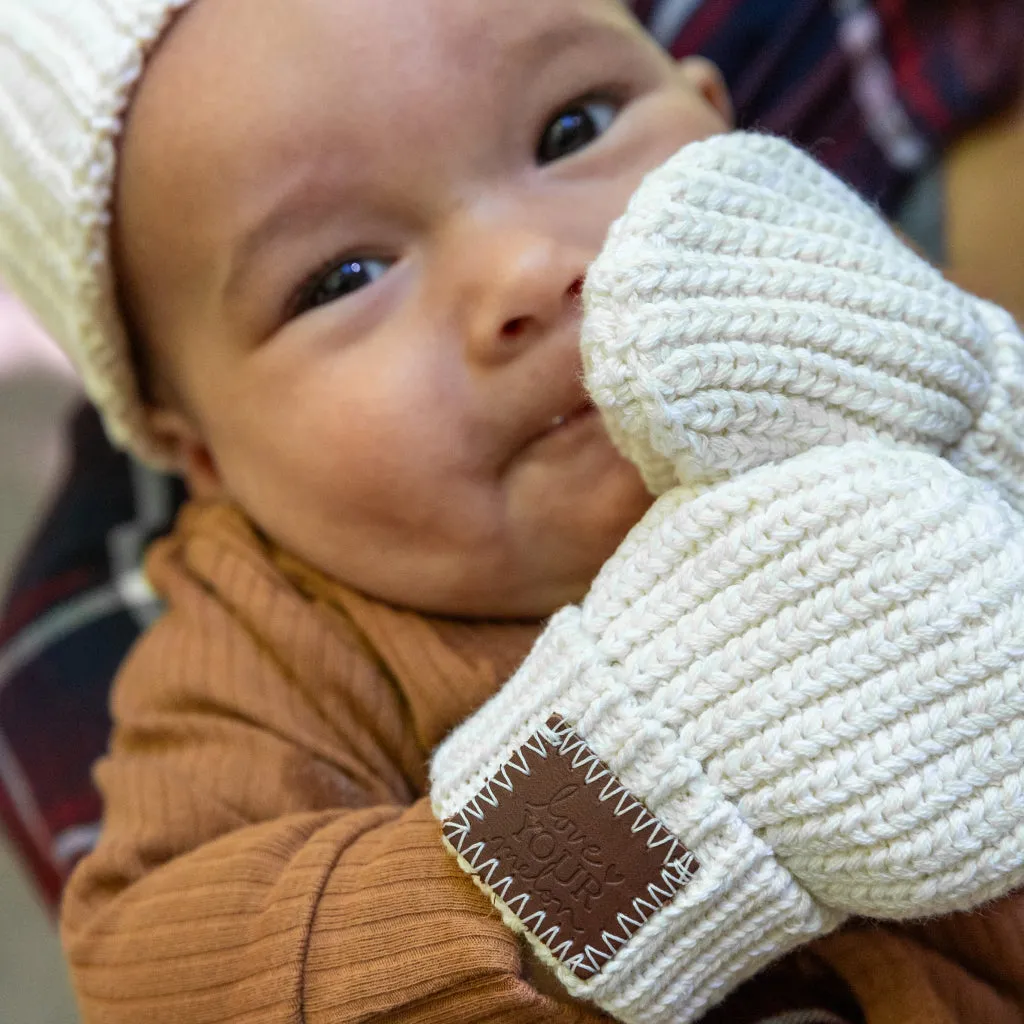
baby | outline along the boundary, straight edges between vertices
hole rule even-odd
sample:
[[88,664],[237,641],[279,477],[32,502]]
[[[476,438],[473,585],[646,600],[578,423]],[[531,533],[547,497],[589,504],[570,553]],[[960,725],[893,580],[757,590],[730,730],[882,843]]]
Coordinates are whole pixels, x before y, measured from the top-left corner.
[[[974,668],[920,671],[908,693],[892,683],[890,650],[921,659],[1000,612],[1022,588],[1015,513],[997,494],[935,455],[888,444],[894,431],[816,440],[864,442],[722,482],[677,472],[672,403],[655,387],[654,412],[617,414],[616,362],[589,349],[610,389],[598,411],[584,386],[580,341],[584,277],[642,179],[681,148],[728,131],[730,104],[715,69],[699,59],[671,62],[617,0],[416,0],[398,5],[359,0],[36,0],[3,10],[0,270],[72,356],[116,440],[186,478],[195,499],[147,567],[169,610],[131,655],[115,688],[113,748],[97,773],[107,806],[103,839],[69,886],[62,929],[86,1021],[485,1021],[695,1021],[768,963],[860,913],[900,917],[951,912],[1005,894],[1022,881],[1019,711],[1013,679],[982,700]],[[848,935],[788,968],[785,1010],[819,1009],[821,1020],[872,1020],[877,998]],[[978,647],[993,678],[1011,678],[1021,631],[1014,625]],[[855,724],[813,731],[789,712],[830,723],[840,682],[866,709]],[[936,625],[919,604],[947,582],[963,600]],[[910,737],[889,759],[861,742],[890,728]],[[978,712],[970,737],[944,730],[951,708]],[[747,639],[770,625],[779,639],[767,664]],[[754,723],[742,696],[759,671],[768,674]],[[964,577],[973,559],[1000,572]]]

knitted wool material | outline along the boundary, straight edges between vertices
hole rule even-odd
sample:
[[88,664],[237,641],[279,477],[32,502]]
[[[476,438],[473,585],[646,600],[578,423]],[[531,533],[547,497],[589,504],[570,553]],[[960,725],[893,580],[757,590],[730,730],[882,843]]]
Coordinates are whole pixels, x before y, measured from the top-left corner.
[[116,149],[124,116],[150,50],[177,12],[190,0],[8,0],[0,5],[0,224],[0,277],[25,303],[76,365],[88,394],[102,412],[112,440],[159,465],[165,455],[147,429],[124,326],[117,304],[109,232],[116,165]]
[[[817,450],[749,472],[695,497],[680,487],[663,496],[604,569],[581,607],[561,611],[512,681],[438,749],[432,764],[432,799],[448,843],[509,923],[528,938],[570,991],[628,1022],[692,1022],[763,965],[839,924],[849,914],[908,919],[977,905],[1024,884],[1024,522],[994,491],[936,457],[875,441]],[[634,900],[627,939],[586,953],[598,971],[581,975],[565,955],[567,938],[543,891],[520,891],[505,859],[471,837],[487,837],[495,803],[524,784],[518,752],[538,734],[559,745],[548,724],[554,714],[572,725],[594,756],[581,766],[589,773],[602,767],[639,803],[699,862],[699,869],[672,898]],[[575,828],[597,847],[602,834],[596,821],[576,820]]]
[[1024,342],[1010,315],[959,290],[900,241],[868,205],[812,159],[779,138],[735,133],[688,146],[644,182],[610,236],[588,279],[583,345],[589,386],[617,445],[637,464],[652,491],[660,494],[678,482],[707,483],[825,444],[880,437],[944,454],[965,472],[992,480],[1017,509],[1024,509]]
[[[562,611],[502,693],[445,741],[432,762],[432,798],[447,844],[513,928],[522,932],[570,991],[626,1021],[688,1024],[769,962],[854,915],[911,918],[977,906],[1024,883],[1024,544],[1020,334],[1007,314],[961,293],[905,247],[867,206],[809,159],[778,140],[737,134],[688,147],[644,183],[589,275],[583,343],[588,382],[614,440],[661,497],[603,570],[580,607]],[[625,869],[656,849],[668,850],[660,875]],[[637,837],[632,853],[617,831],[620,818]],[[585,860],[597,880],[576,883]]]

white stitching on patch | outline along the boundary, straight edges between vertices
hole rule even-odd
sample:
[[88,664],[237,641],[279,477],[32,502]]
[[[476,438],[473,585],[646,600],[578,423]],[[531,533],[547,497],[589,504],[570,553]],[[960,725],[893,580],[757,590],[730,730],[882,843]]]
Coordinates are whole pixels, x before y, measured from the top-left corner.
[[[623,786],[567,721],[554,715],[547,724],[524,743],[456,816],[441,823],[444,837],[486,887],[550,950],[557,960],[579,976],[595,975],[624,947],[640,928],[694,878],[700,866],[695,856],[654,815]],[[546,909],[531,910],[535,895],[528,891],[516,892],[518,882],[512,873],[496,879],[502,868],[497,857],[485,858],[486,841],[468,843],[474,824],[484,822],[487,808],[498,808],[500,798],[516,793],[513,771],[526,778],[532,773],[523,753],[526,749],[546,760],[551,752],[565,759],[574,775],[588,787],[601,787],[596,796],[601,803],[614,803],[611,812],[618,818],[634,816],[629,830],[644,841],[649,850],[665,850],[660,880],[648,883],[645,892],[633,897],[628,911],[616,914],[617,930],[602,930],[603,949],[588,944],[573,956],[574,939],[561,940],[561,929],[558,923],[549,923]]]

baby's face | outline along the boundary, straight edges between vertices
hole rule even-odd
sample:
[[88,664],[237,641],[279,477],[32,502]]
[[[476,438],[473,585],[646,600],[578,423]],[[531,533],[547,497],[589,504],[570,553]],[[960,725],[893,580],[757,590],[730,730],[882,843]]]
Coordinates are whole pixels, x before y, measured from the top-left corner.
[[153,425],[173,443],[197,492],[228,494],[274,540],[333,576],[385,600],[427,611],[469,616],[539,616],[577,598],[650,502],[634,469],[613,450],[579,380],[580,287],[584,273],[641,178],[684,144],[723,130],[726,116],[712,72],[700,61],[678,66],[665,57],[616,0],[197,0],[153,57],[126,131],[116,215],[119,266],[126,300],[160,382]]

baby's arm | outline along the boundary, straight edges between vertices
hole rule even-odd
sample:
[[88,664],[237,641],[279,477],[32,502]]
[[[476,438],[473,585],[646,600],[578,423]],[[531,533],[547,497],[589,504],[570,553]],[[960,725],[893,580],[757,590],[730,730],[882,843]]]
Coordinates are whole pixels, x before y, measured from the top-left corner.
[[[107,806],[101,845],[76,873],[67,892],[62,931],[86,1024],[198,1024],[216,1021],[271,1022],[477,1020],[580,1022],[597,1018],[539,996],[521,977],[521,944],[441,847],[438,825],[426,800],[413,801],[415,773],[424,769],[393,686],[381,675],[345,693],[350,674],[376,672],[367,658],[320,668],[316,687],[276,651],[257,646],[241,618],[186,573],[165,565],[155,574],[173,609],[136,650],[118,683],[114,708],[117,725],[112,751],[97,773]],[[304,640],[315,657],[318,609],[306,609]],[[291,614],[290,595],[278,596],[282,618]]]
[[[957,291],[897,241],[875,213],[814,163],[778,140],[738,136],[691,145],[643,186],[589,276],[584,341],[589,383],[614,438],[663,499],[594,585],[568,653],[508,688],[438,753],[434,789],[443,816],[463,807],[487,822],[490,805],[524,784],[508,770],[525,738],[519,715],[555,711],[576,724],[637,799],[646,801],[695,854],[699,867],[663,915],[625,914],[638,929],[623,947],[617,931],[595,932],[582,979],[564,930],[546,942],[566,985],[626,1019],[690,1021],[766,958],[835,926],[843,912],[899,919],[977,905],[1020,884],[1022,732],[1021,478],[1024,432],[1019,410],[1024,344],[1010,317]],[[548,924],[464,811],[448,837],[509,918]],[[769,832],[783,873],[743,889]],[[713,801],[732,788],[731,772],[743,778],[729,840],[713,834],[727,816]],[[991,868],[1003,879],[985,893],[973,888]],[[818,899],[800,907],[794,877]],[[459,772],[483,759],[496,774]],[[983,775],[996,784],[985,797],[973,788]],[[1008,830],[982,840],[978,827]]]

